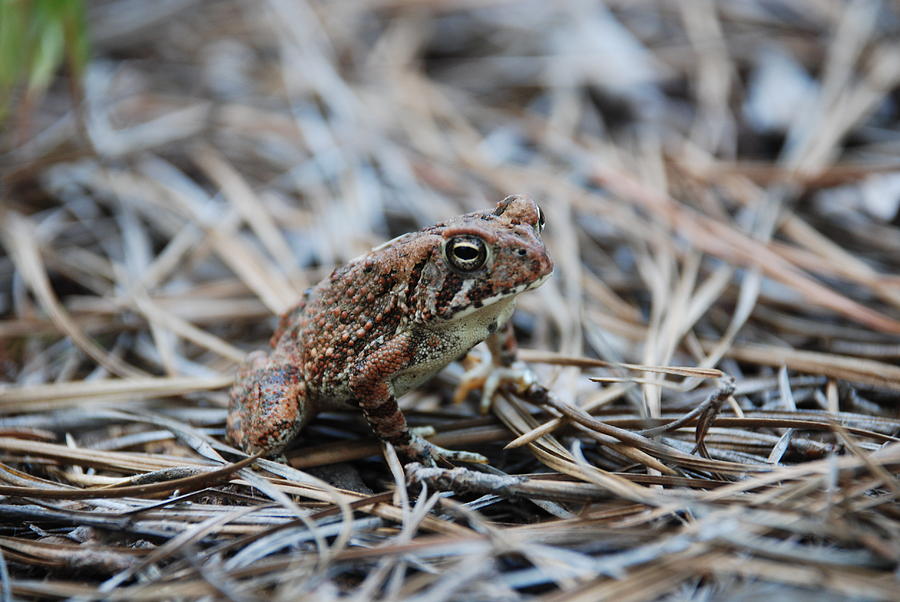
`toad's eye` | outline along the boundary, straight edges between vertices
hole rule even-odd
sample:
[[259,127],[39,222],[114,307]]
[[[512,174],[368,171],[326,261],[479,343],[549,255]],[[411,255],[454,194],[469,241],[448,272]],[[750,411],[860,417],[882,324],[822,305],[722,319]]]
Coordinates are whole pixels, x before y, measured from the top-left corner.
[[543,211],[538,207],[539,216],[537,229],[539,233],[544,229],[545,223],[545,217]]
[[445,246],[445,256],[450,265],[461,271],[468,272],[474,271],[482,267],[486,262],[488,253],[486,244],[482,239],[475,236],[467,235],[462,236],[457,236],[449,239]]

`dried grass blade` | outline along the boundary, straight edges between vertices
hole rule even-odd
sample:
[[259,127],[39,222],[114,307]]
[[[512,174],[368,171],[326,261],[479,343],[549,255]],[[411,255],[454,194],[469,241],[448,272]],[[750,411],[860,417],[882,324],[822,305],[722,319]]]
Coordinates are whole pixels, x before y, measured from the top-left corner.
[[827,308],[870,327],[890,334],[900,334],[900,322],[877,311],[871,309],[819,283],[766,246],[752,239],[733,227],[720,223],[688,209],[667,196],[651,190],[629,176],[598,165],[595,172],[598,183],[608,187],[623,197],[637,201],[651,211],[656,211],[684,235],[690,236],[693,244],[704,251],[727,261],[736,261],[748,267],[758,268],[772,278],[798,291],[812,304]]
[[725,354],[729,357],[743,361],[772,366],[786,365],[790,369],[813,374],[821,374],[832,378],[864,383],[896,391],[900,390],[900,367],[878,361],[820,352],[799,350],[771,345],[757,344],[735,345]]
[[47,313],[59,329],[68,335],[77,346],[112,373],[125,377],[143,377],[146,373],[129,365],[119,358],[108,353],[86,336],[65,310],[54,293],[42,261],[37,242],[38,238],[31,220],[13,211],[4,210],[0,216],[4,224],[2,231],[2,239],[20,274],[32,290]]
[[[275,224],[273,218],[251,187],[226,159],[209,146],[203,146],[194,153],[194,159],[207,174],[215,181],[243,218],[252,228],[257,238],[266,248],[279,266],[285,269],[295,264],[294,254],[279,228]],[[298,282],[294,285],[301,290],[308,285],[303,282]],[[293,289],[281,292],[293,295]]]
[[229,375],[213,378],[177,377],[153,377],[83,381],[15,387],[0,389],[0,412],[22,412],[30,404],[64,400],[74,404],[95,399],[120,399],[177,396],[192,392],[219,389],[229,385],[233,379]]
[[161,493],[170,493],[174,491],[191,491],[208,487],[220,483],[258,458],[258,454],[218,469],[208,469],[194,476],[185,477],[162,482],[139,485],[118,487],[106,487],[92,490],[60,489],[55,490],[43,488],[0,486],[0,494],[21,497],[56,499],[87,499],[125,497],[137,497]]

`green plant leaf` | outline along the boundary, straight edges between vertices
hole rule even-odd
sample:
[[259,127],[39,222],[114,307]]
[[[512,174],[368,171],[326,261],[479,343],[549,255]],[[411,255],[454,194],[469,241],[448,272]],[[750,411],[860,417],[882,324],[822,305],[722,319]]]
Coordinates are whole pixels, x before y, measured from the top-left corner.
[[81,0],[0,0],[0,123],[5,118],[14,97],[16,86],[24,86],[32,98],[39,97],[52,82],[62,64],[66,63],[73,77],[80,78],[88,59],[88,40],[85,15],[85,2]]

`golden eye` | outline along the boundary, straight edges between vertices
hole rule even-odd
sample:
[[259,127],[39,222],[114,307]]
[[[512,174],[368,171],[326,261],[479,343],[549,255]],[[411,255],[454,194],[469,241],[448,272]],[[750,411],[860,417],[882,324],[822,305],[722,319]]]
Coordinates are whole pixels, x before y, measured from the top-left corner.
[[538,224],[537,229],[539,233],[544,229],[545,223],[545,217],[543,212],[540,207],[538,207],[539,215]]
[[468,272],[474,271],[482,267],[485,263],[487,259],[487,247],[483,240],[475,236],[467,235],[452,237],[445,245],[445,256],[450,265],[461,271]]

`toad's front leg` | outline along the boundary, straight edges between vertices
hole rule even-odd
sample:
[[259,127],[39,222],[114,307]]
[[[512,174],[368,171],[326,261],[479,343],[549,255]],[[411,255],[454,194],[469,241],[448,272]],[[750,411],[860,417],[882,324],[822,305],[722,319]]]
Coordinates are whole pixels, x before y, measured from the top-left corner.
[[535,376],[527,366],[516,360],[518,346],[511,321],[487,338],[486,342],[490,353],[488,357],[483,359],[463,375],[462,380],[453,397],[455,403],[461,403],[471,391],[482,388],[480,407],[480,413],[486,414],[490,409],[494,394],[502,386],[511,386],[516,392],[522,392],[535,382]]
[[304,385],[298,369],[292,365],[273,361],[263,352],[257,351],[250,354],[240,368],[230,395],[230,401],[226,427],[229,439],[247,453],[265,452],[269,456],[280,454],[288,443],[295,438],[301,429],[309,420],[314,412],[304,394]]
[[401,333],[358,362],[350,379],[350,388],[373,432],[381,439],[394,445],[404,455],[413,460],[432,465],[438,457],[450,461],[486,463],[486,458],[476,453],[448,450],[431,443],[419,435],[412,433],[391,389],[390,381],[399,372],[408,367],[415,357],[414,347],[411,335]]

